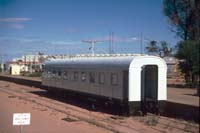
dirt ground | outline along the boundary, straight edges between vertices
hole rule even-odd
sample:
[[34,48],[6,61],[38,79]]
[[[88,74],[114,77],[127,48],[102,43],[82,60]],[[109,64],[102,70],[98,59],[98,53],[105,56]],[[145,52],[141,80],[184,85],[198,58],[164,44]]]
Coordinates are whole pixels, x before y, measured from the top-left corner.
[[23,126],[23,130],[22,128],[23,133],[67,133],[65,132],[74,133],[100,133],[104,132],[109,133],[110,131],[100,128],[82,121],[72,122],[67,122],[61,119],[68,117],[67,116],[55,111],[44,109],[39,106],[31,104],[30,103],[16,98],[11,95],[3,93],[0,92],[0,133],[15,133],[20,132],[20,127],[18,126],[14,126],[12,125],[12,121],[13,113],[31,113],[31,124],[28,126]]
[[197,96],[196,95],[197,90],[196,89],[186,88],[180,88],[168,87],[167,92],[167,97],[168,101],[172,102],[185,104],[194,106],[198,106],[199,108],[199,97]]
[[184,104],[189,105],[195,106],[199,107],[199,96],[197,96],[197,89],[195,88],[188,88],[186,87],[184,77],[182,77],[179,75],[175,75],[167,79],[167,87],[168,85],[167,92],[167,100],[171,102]]
[[[109,114],[102,112],[88,110],[87,108],[82,107],[72,104],[58,100],[54,97],[47,95],[45,91],[38,88],[30,87],[9,82],[4,81],[0,81],[0,133],[14,133],[19,132],[20,126],[12,126],[12,121],[13,113],[31,113],[31,125],[23,127],[23,133],[53,133],[57,132],[60,133],[64,132],[83,133],[105,133],[109,132],[130,133],[137,133],[141,132],[145,133],[154,132],[152,133],[161,132],[167,132],[171,133],[182,132],[190,132],[199,133],[199,124],[178,119],[171,118],[160,116],[149,115],[144,117],[122,117]],[[194,96],[195,90],[188,89],[172,88],[168,88],[168,97],[170,101],[180,102],[199,107],[199,97]],[[44,93],[46,95],[39,95]]]

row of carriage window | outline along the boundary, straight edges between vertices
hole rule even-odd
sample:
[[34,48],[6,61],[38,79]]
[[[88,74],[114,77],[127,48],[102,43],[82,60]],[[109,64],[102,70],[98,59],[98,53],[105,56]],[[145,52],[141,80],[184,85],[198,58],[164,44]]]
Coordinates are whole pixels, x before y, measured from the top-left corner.
[[[100,84],[105,84],[106,76],[105,78],[105,73],[103,72],[99,72],[98,75],[98,79],[95,78],[95,74],[98,74],[94,72],[87,72],[89,73],[83,72],[79,72],[75,71],[74,70],[72,74],[67,71],[58,71],[54,70],[52,71],[48,71],[44,72],[44,76],[48,78],[55,78],[67,80],[79,81],[86,82],[87,80],[88,79],[90,83],[94,83],[98,82]],[[111,73],[110,76],[110,81],[111,85],[118,85],[118,74],[116,73]],[[79,80],[79,75],[80,75],[80,79]]]

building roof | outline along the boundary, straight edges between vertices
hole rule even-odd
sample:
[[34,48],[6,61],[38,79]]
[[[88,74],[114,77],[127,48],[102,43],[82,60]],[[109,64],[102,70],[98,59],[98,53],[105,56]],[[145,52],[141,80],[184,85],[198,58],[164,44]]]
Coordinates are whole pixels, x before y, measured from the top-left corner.
[[163,58],[167,64],[177,64],[178,63],[178,59],[174,57],[165,57]]

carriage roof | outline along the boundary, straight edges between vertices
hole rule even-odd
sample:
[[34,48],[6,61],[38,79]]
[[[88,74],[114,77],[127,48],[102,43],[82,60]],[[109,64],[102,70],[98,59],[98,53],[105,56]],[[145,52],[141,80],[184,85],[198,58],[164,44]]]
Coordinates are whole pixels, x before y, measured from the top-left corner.
[[117,69],[123,69],[128,70],[131,63],[133,61],[136,59],[138,59],[142,61],[142,59],[147,58],[150,60],[154,60],[156,59],[162,62],[165,62],[159,57],[155,56],[139,55],[141,56],[138,55],[134,56],[130,56],[108,57],[84,57],[63,59],[55,59],[45,62],[45,68],[50,67],[63,67],[78,68],[82,68],[80,69],[87,68],[94,68]]

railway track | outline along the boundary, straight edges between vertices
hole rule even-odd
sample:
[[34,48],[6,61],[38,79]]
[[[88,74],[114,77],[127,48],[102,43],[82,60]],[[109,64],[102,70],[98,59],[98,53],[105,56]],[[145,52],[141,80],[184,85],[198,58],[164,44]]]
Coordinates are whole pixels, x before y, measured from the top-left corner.
[[[39,91],[45,91],[38,88],[33,88],[15,84],[11,84],[7,82],[7,85],[2,86],[1,84],[0,87],[0,92],[6,93],[10,95],[11,96],[16,97],[22,100],[30,102],[45,108],[48,109],[59,112],[64,114],[72,119],[80,121],[84,121],[88,123],[105,129],[116,133],[129,132],[144,132],[142,133],[151,132],[169,132],[173,130],[181,132],[194,132],[198,131],[199,133],[198,126],[189,124],[190,123],[184,122],[179,122],[175,120],[169,119],[165,117],[148,115],[149,116],[143,117],[125,117],[106,114],[102,115],[102,113],[79,109],[76,107],[54,100],[44,97],[42,97],[32,93],[30,92]],[[151,121],[151,117],[156,119],[156,126],[154,125],[148,125],[147,121]],[[171,125],[168,123],[178,123],[177,125],[175,124]],[[141,123],[142,118],[145,124],[142,124]],[[137,122],[137,126],[135,126],[135,119]],[[144,125],[148,127],[148,128],[144,127]],[[138,125],[139,122],[141,125]]]

